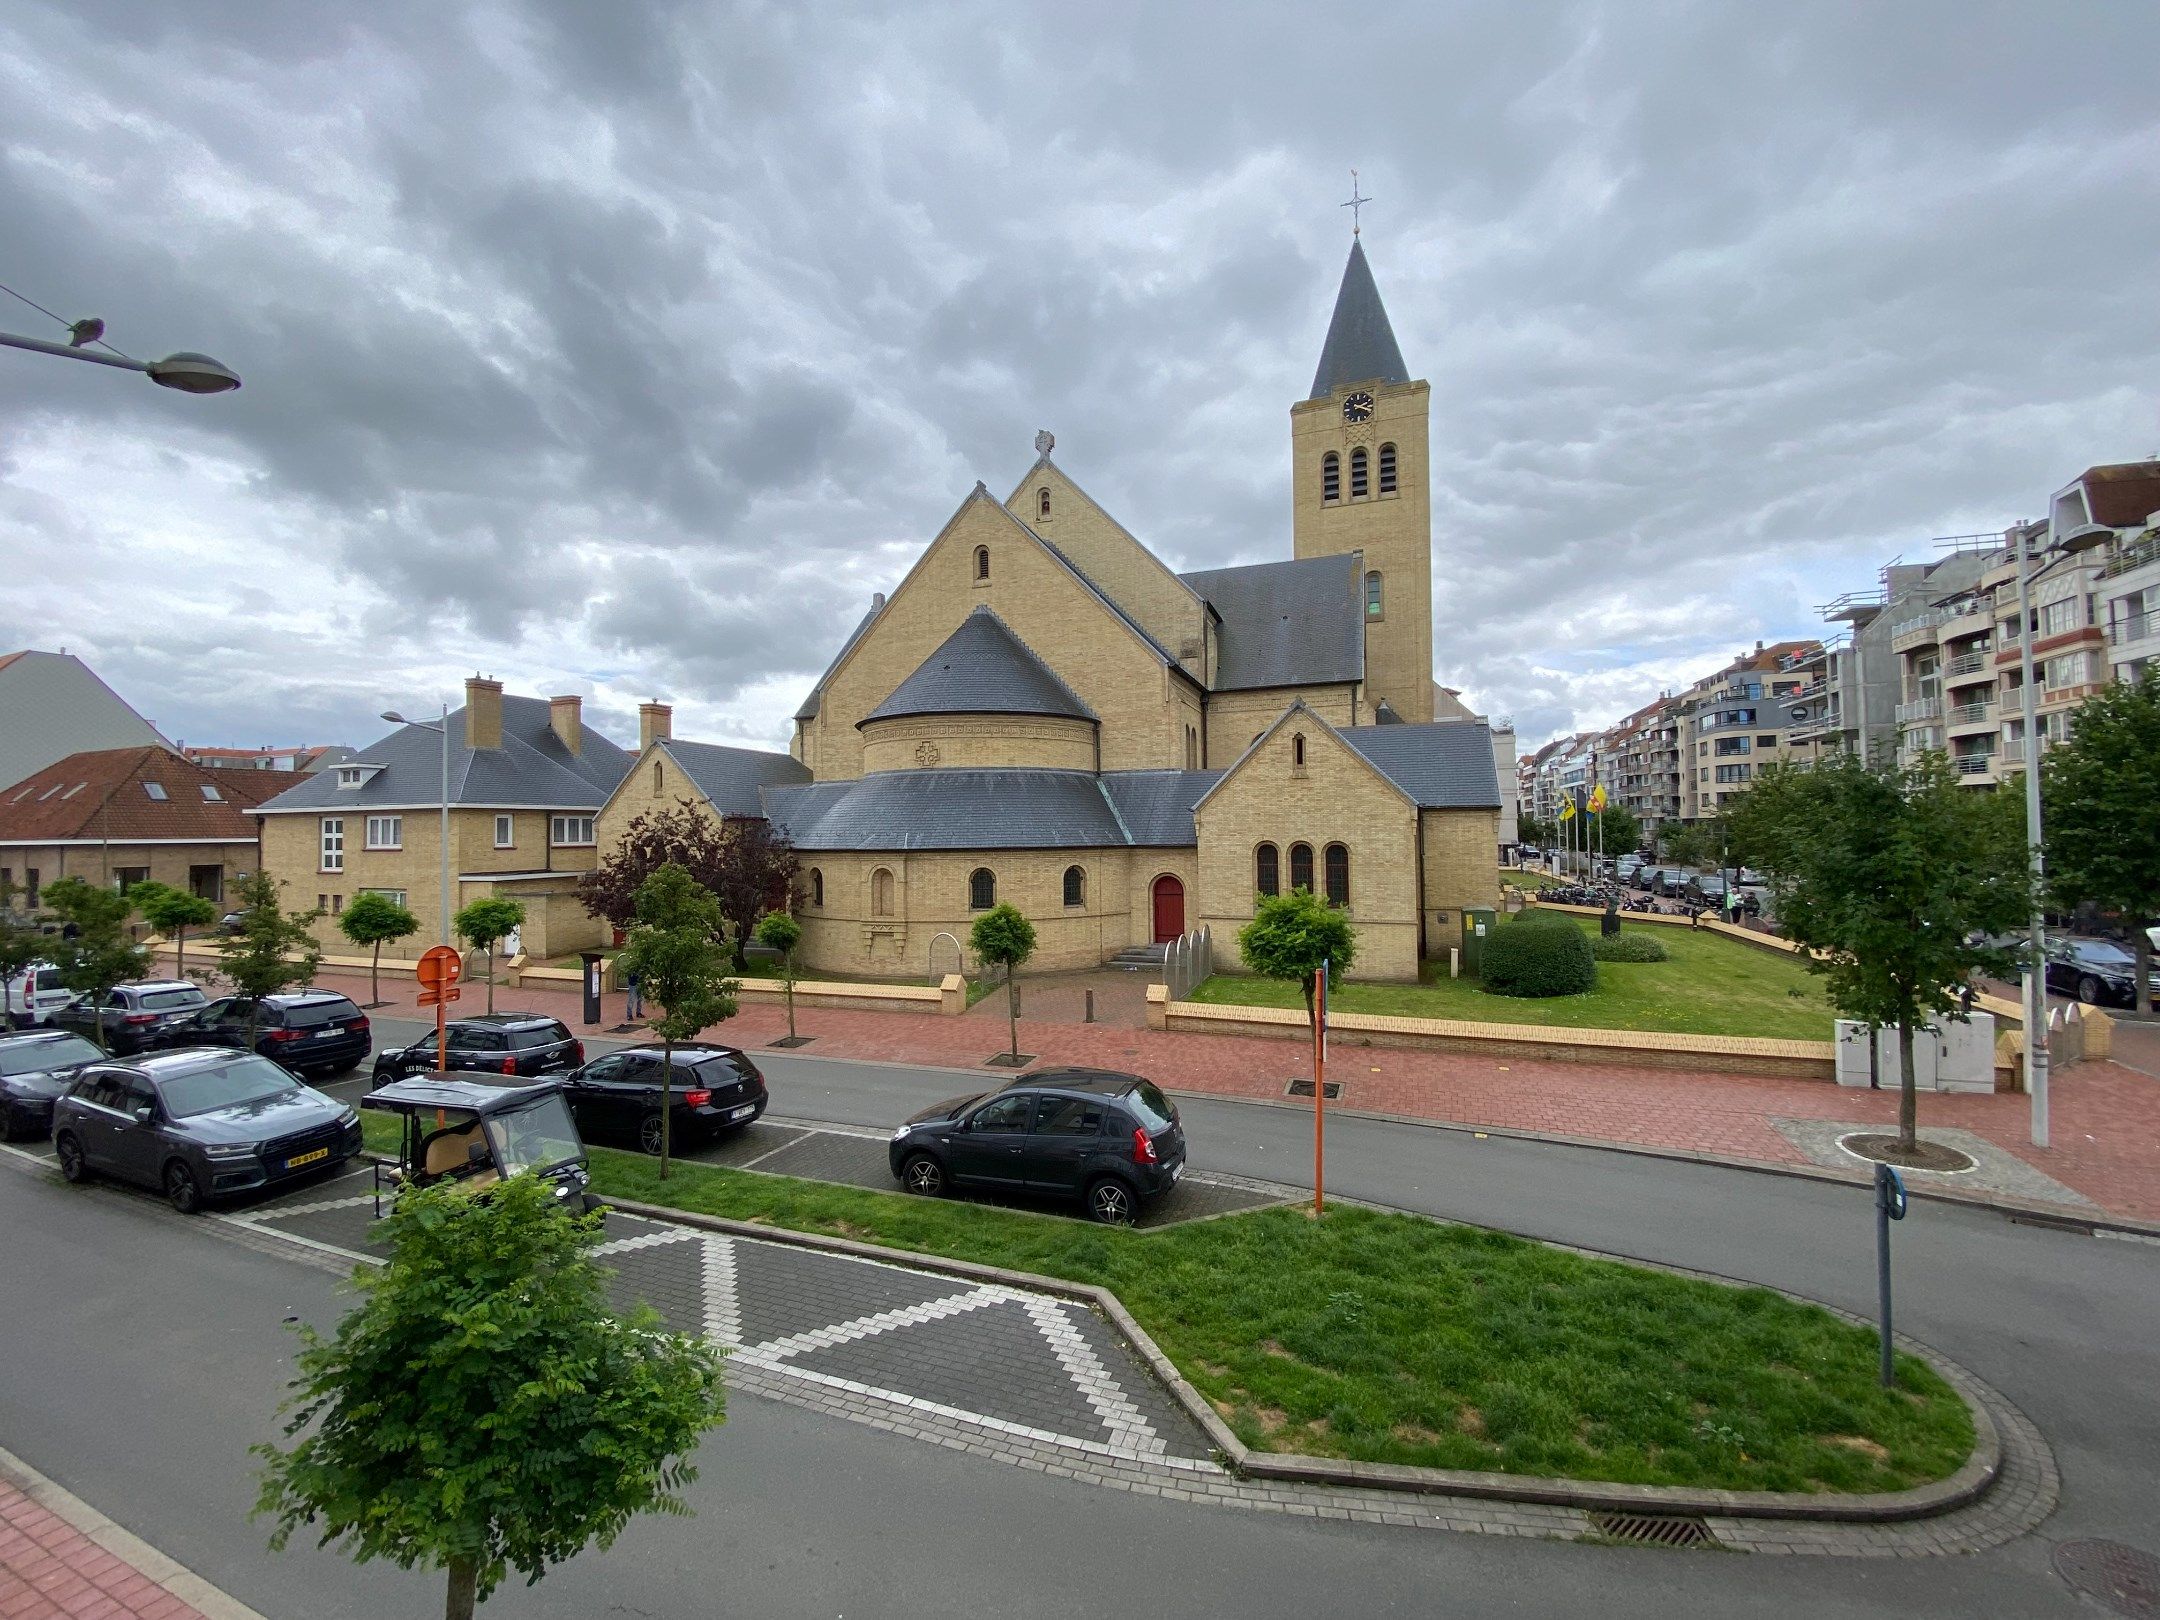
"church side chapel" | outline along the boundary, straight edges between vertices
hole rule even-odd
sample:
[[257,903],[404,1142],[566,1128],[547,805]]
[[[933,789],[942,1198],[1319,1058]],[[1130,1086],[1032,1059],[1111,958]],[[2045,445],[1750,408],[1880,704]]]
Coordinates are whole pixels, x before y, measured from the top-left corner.
[[[796,713],[790,760],[771,755],[752,789],[692,796],[713,814],[762,813],[793,842],[800,860],[804,967],[839,975],[921,976],[939,933],[963,942],[976,915],[1002,901],[1015,905],[1038,930],[1034,970],[1081,969],[1208,925],[1225,950],[1261,895],[1304,887],[1346,908],[1359,931],[1359,977],[1408,980],[1458,938],[1462,909],[1496,904],[1499,789],[1490,730],[1433,681],[1427,385],[1406,368],[1361,243],[1355,236],[1309,396],[1291,407],[1292,543],[1288,560],[1177,573],[1096,502],[1053,460],[1051,435],[1037,434],[1037,460],[1002,502],[978,482],[899,584],[873,602]],[[604,828],[645,807],[636,768],[601,817]]]

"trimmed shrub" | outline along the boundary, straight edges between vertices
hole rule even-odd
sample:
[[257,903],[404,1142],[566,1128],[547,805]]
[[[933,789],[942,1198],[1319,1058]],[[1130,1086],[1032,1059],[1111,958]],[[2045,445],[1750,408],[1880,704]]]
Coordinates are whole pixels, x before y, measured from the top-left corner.
[[1530,907],[1517,914],[1513,920],[1515,926],[1564,927],[1575,928],[1580,932],[1580,920],[1571,914],[1542,907]]
[[1652,963],[1668,961],[1668,952],[1660,940],[1646,935],[1624,933],[1616,936],[1594,938],[1591,942],[1593,957],[1599,961],[1634,963]]
[[1485,943],[1482,962],[1483,986],[1492,993],[1513,997],[1544,998],[1584,993],[1595,987],[1596,967],[1588,937],[1567,918],[1560,919],[1569,926],[1510,927],[1496,931]]

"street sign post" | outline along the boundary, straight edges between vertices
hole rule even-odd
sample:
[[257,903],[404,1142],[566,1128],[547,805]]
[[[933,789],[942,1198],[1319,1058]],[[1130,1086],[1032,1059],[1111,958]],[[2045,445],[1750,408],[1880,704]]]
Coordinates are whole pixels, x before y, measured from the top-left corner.
[[1880,1332],[1880,1380],[1884,1388],[1894,1387],[1891,1271],[1889,1225],[1892,1220],[1903,1220],[1907,1210],[1907,1195],[1901,1178],[1892,1166],[1877,1162],[1874,1180],[1874,1202],[1876,1214]]
[[458,983],[462,973],[462,957],[453,947],[439,944],[423,953],[415,967],[416,979],[422,989],[417,1004],[436,1008],[436,1073],[447,1073],[445,1059],[446,1013],[447,1004],[460,998]]
[[1324,1131],[1327,1008],[1329,980],[1329,963],[1323,959],[1314,981],[1314,1150],[1315,1158],[1313,1215],[1317,1218],[1324,1210]]

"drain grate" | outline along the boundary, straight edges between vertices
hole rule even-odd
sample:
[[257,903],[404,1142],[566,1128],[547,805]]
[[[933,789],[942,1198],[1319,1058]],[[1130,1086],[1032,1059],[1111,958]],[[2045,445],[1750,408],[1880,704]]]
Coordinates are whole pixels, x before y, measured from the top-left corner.
[[1676,1547],[1715,1545],[1715,1538],[1705,1520],[1693,1516],[1591,1512],[1588,1516],[1593,1527],[1602,1536],[1622,1542]]
[[[1312,1097],[1314,1090],[1314,1082],[1309,1079],[1297,1079],[1289,1082],[1286,1091],[1287,1095],[1297,1097]],[[1338,1100],[1342,1094],[1342,1085],[1338,1082],[1330,1081],[1325,1083],[1325,1096],[1327,1100]]]
[[2078,1592],[2096,1599],[2115,1614],[2140,1620],[2160,1615],[2160,1558],[2133,1547],[2109,1540],[2090,1539],[2061,1542],[2052,1553],[2055,1572]]

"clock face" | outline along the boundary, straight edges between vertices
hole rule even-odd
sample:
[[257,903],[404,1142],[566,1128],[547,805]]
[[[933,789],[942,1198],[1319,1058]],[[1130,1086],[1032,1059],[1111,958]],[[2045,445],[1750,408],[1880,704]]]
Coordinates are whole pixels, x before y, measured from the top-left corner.
[[1371,418],[1374,408],[1374,400],[1369,392],[1360,391],[1348,395],[1343,401],[1343,416],[1347,422],[1361,422]]

